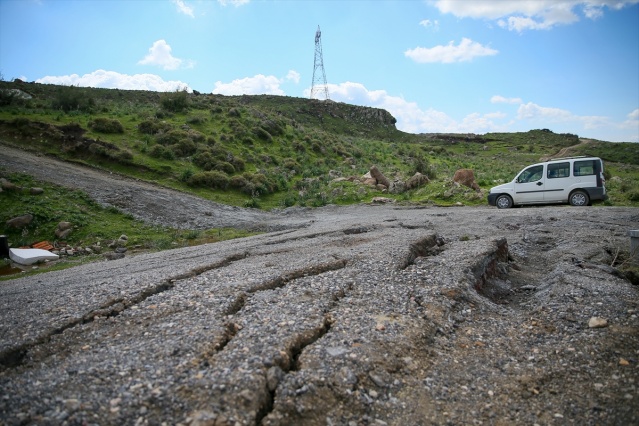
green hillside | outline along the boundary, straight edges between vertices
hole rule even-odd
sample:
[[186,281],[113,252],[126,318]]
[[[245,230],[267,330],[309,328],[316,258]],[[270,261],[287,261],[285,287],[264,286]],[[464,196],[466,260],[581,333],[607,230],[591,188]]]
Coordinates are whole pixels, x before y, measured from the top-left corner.
[[[639,144],[579,140],[578,135],[554,133],[548,130],[533,130],[523,133],[492,133],[480,135],[407,134],[396,129],[395,120],[387,111],[333,102],[277,96],[228,96],[181,92],[165,93],[43,85],[18,81],[0,83],[0,140],[22,148],[128,175],[199,195],[222,203],[267,209],[294,206],[320,206],[331,203],[340,204],[368,202],[375,196],[387,196],[403,201],[449,205],[457,203],[468,205],[485,203],[485,195],[451,184],[452,175],[458,168],[472,168],[482,190],[511,179],[524,166],[551,155],[597,155],[605,160],[610,199],[607,203],[614,205],[639,205]],[[427,185],[398,194],[388,194],[371,187],[346,180],[335,182],[336,177],[361,177],[374,165],[390,179],[406,180],[418,171],[432,179]]]

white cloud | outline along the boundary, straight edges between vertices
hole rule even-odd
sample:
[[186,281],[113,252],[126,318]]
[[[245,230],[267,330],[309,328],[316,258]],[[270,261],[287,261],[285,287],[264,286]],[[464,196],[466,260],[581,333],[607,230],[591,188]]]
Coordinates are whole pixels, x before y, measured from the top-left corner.
[[154,65],[162,67],[165,70],[175,70],[181,67],[184,68],[192,68],[195,64],[195,62],[190,60],[185,61],[175,57],[171,53],[172,49],[165,40],[161,39],[154,42],[152,47],[149,49],[149,53],[141,60],[137,63],[144,65]]
[[294,82],[297,84],[300,82],[301,74],[294,70],[289,70],[288,75],[287,73],[286,79]]
[[405,56],[410,58],[419,63],[448,63],[470,61],[476,57],[496,55],[499,51],[481,45],[480,43],[475,42],[468,38],[462,38],[461,42],[455,47],[453,40],[447,45],[441,45],[430,48],[418,47],[414,49],[410,49],[404,52]]
[[193,18],[195,17],[194,13],[194,9],[186,4],[183,0],[172,0],[172,2],[176,5],[179,12]]
[[285,96],[284,91],[280,87],[282,80],[274,76],[267,76],[260,74],[253,77],[248,77],[241,79],[236,79],[229,83],[223,83],[220,81],[215,82],[215,87],[212,92],[213,94],[232,95],[240,95],[245,94],[249,95],[264,94],[278,95]]
[[423,26],[428,29],[430,29],[435,32],[439,30],[439,22],[440,21],[436,20],[425,19],[425,20],[420,21],[419,25]]
[[37,80],[36,83],[63,85],[70,85],[86,87],[107,88],[116,88],[126,90],[146,90],[151,91],[166,92],[185,89],[192,91],[186,83],[179,81],[164,81],[161,77],[151,74],[137,74],[133,75],[121,74],[113,71],[97,70],[91,73],[80,76],[77,74],[62,76],[46,76]]
[[550,107],[543,107],[530,102],[526,104],[521,104],[518,110],[517,118],[521,120],[529,120],[534,122],[551,123],[573,123],[574,126],[580,126],[584,129],[590,130],[600,128],[607,126],[615,126],[608,117],[600,116],[581,116],[573,114],[569,111],[558,108]]
[[241,5],[247,4],[251,1],[249,0],[218,0],[218,3],[223,6],[232,5],[236,7],[243,6]]
[[498,103],[517,104],[521,104],[523,99],[519,98],[506,98],[502,96],[498,95],[496,95],[491,97],[490,101],[492,102],[490,103]]
[[468,18],[496,20],[500,27],[516,31],[549,29],[555,26],[570,24],[580,20],[576,11],[580,10],[587,19],[596,19],[602,17],[605,9],[619,10],[629,5],[639,3],[639,0],[505,0],[501,1],[485,0],[462,1],[454,0],[436,0],[433,5],[442,13],[449,13],[460,18]]
[[[348,82],[337,85],[328,84],[331,99],[335,101],[384,109],[390,112],[397,120],[396,127],[404,132],[415,133],[449,132],[454,133],[483,133],[489,131],[505,131],[504,127],[495,123],[494,119],[501,119],[506,116],[501,113],[481,114],[477,113],[469,114],[460,122],[456,121],[445,113],[431,108],[423,110],[414,102],[410,102],[401,97],[389,95],[385,90],[369,90],[361,83]],[[310,90],[306,89],[305,96],[309,96]]]
[[213,89],[212,93],[232,96],[243,95],[243,94],[250,95],[267,94],[284,96],[286,93],[279,86],[287,81],[291,81],[298,85],[301,77],[297,71],[293,70],[289,70],[287,74],[284,78],[279,78],[275,76],[267,76],[260,74],[250,77],[234,80],[229,83],[225,83],[218,81],[214,83],[215,88]]

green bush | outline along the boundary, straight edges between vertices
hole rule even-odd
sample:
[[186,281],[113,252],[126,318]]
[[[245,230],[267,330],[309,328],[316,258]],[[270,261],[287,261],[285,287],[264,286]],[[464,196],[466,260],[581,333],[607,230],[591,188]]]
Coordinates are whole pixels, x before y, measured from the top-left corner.
[[233,157],[230,161],[230,162],[233,166],[237,172],[241,172],[245,170],[245,163],[243,159],[242,158],[233,156]]
[[94,98],[86,93],[86,91],[74,86],[63,86],[58,89],[52,103],[52,109],[61,110],[65,112],[76,111],[90,112],[95,106],[95,102]]
[[260,127],[258,127],[254,129],[254,134],[260,139],[270,142],[272,141],[272,135],[266,130]]
[[0,106],[8,106],[12,104],[18,97],[16,96],[17,92],[13,90],[0,90]]
[[189,139],[189,135],[186,131],[174,129],[167,132],[156,135],[156,141],[163,145],[172,145],[176,144],[185,139]]
[[178,157],[186,157],[192,155],[196,152],[197,148],[195,143],[189,139],[182,139],[177,143],[170,146],[170,148],[174,153]]
[[168,111],[176,113],[181,112],[187,109],[189,105],[188,94],[186,90],[177,90],[174,92],[163,95],[160,102],[163,108]]
[[216,163],[214,169],[217,170],[222,171],[229,175],[234,173],[236,172],[235,167],[230,163],[225,161],[221,161]]
[[171,125],[165,122],[155,119],[151,120],[146,120],[138,124],[138,129],[141,133],[150,135],[154,135],[160,132],[167,132],[171,129]]
[[627,199],[633,202],[639,202],[639,189],[633,189],[627,193]]
[[219,171],[207,171],[193,174],[189,179],[187,183],[191,186],[203,187],[217,189],[226,189],[229,185],[229,178],[227,174],[223,172]]
[[150,150],[149,155],[155,158],[157,158],[169,160],[173,160],[175,159],[175,155],[173,151],[161,145],[154,145],[152,149]]
[[191,177],[192,177],[194,173],[193,170],[189,169],[185,169],[181,174],[179,179],[183,182],[188,182]]
[[124,128],[122,124],[118,120],[99,117],[89,122],[88,125],[92,130],[100,133],[113,134],[124,133]]

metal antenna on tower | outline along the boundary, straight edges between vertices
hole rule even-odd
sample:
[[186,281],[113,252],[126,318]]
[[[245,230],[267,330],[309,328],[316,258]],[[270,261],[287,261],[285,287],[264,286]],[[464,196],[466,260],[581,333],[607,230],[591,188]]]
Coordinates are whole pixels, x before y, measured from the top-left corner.
[[315,37],[315,47],[314,64],[313,79],[310,97],[312,100],[316,93],[323,93],[326,100],[330,100],[323,62],[323,58],[321,40],[321,33],[319,25],[318,26]]

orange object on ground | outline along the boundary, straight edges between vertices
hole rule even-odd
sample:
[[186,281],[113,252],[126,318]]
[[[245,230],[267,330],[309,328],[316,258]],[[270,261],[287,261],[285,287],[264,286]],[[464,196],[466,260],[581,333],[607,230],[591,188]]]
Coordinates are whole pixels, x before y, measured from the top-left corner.
[[52,250],[54,247],[47,241],[41,241],[43,242],[39,242],[32,245],[32,248],[34,248],[46,250]]

